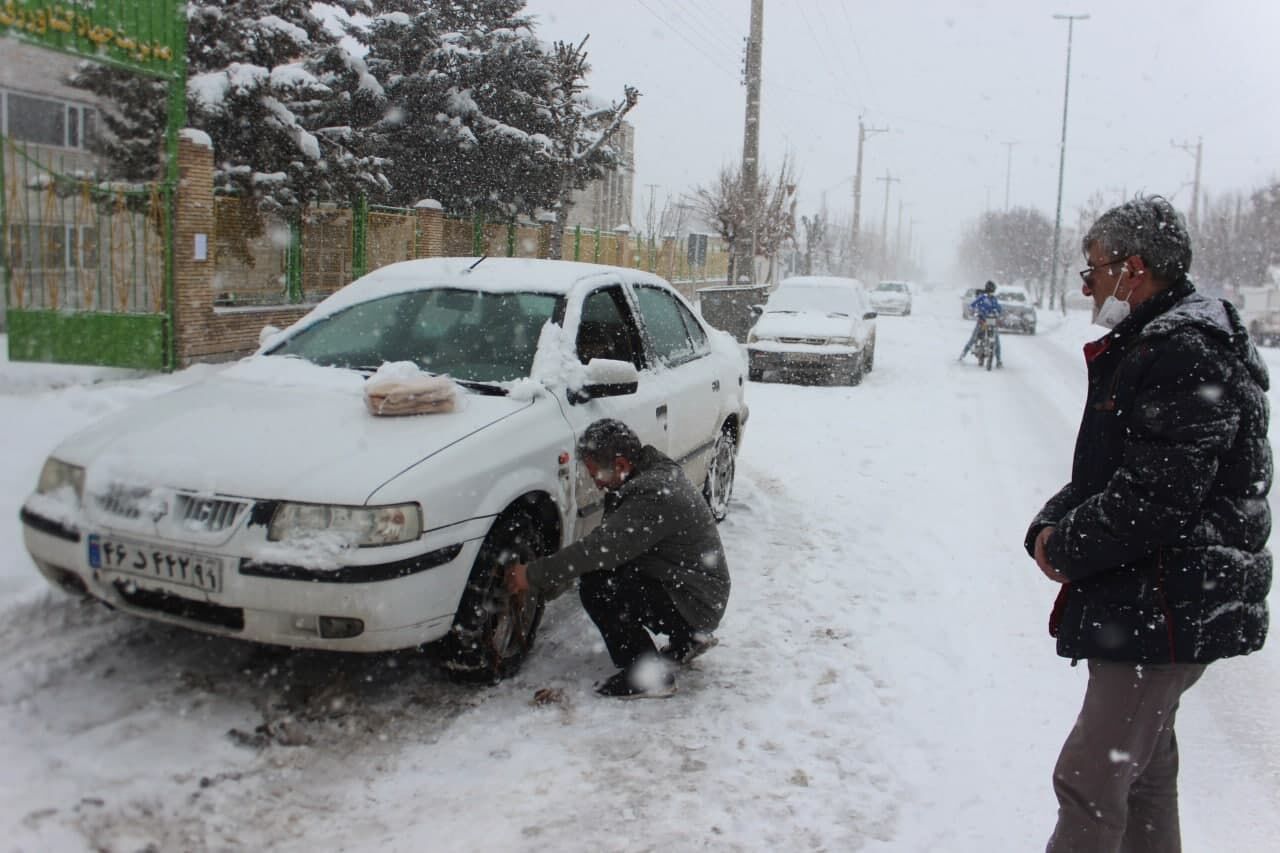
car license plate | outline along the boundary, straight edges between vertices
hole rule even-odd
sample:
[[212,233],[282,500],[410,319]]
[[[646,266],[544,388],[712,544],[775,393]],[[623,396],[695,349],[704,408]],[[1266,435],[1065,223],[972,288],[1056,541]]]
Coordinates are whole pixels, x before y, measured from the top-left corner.
[[175,551],[151,545],[93,534],[88,537],[88,558],[90,566],[95,569],[138,575],[191,587],[207,592],[222,592],[222,558],[189,552]]

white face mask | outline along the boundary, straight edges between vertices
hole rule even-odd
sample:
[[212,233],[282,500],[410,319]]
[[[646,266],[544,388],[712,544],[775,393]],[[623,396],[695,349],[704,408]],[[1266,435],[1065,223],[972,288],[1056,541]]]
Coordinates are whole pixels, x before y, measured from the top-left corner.
[[1129,316],[1131,308],[1129,300],[1132,294],[1132,285],[1124,300],[1120,300],[1115,297],[1114,292],[1105,299],[1101,307],[1094,307],[1093,323],[1108,329],[1113,329]]

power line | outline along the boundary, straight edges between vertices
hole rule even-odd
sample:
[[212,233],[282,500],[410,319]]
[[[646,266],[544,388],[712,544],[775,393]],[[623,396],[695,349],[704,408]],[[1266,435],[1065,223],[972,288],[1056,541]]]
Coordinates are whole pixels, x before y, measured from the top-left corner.
[[690,39],[679,29],[675,27],[660,14],[652,8],[643,0],[635,1],[654,17],[675,33],[679,38],[687,43],[697,54],[723,72],[735,79],[739,79],[740,75],[735,71],[726,69],[719,61],[709,55],[697,44]]
[[[870,73],[863,58],[861,49],[856,34],[856,29],[849,15],[848,9],[844,2],[841,2],[840,8],[849,30],[851,40],[854,46],[855,51],[855,55],[861,68],[869,90],[875,88]],[[864,96],[864,100],[870,100],[870,91]]]
[[800,13],[800,17],[804,25],[808,31],[811,39],[820,56],[820,60],[838,91],[841,87],[841,84],[834,71],[834,63],[831,63],[826,54],[826,50],[818,38],[814,29],[804,9],[803,5],[798,5],[794,8]]
[[707,46],[716,49],[721,60],[727,56],[737,62],[740,58],[740,50],[734,46],[731,41],[724,41],[715,30],[707,28],[696,21],[685,17],[683,11],[688,11],[689,7],[682,11],[679,6],[672,0],[651,0],[662,5],[662,9],[669,15],[675,23],[673,27],[683,25],[686,30],[705,42]]
[[816,8],[823,24],[821,31],[829,38],[840,63],[841,68],[846,75],[851,88],[855,95],[860,95],[860,90],[856,77],[848,63],[847,52],[835,35],[835,31],[827,15],[823,3],[818,3]]

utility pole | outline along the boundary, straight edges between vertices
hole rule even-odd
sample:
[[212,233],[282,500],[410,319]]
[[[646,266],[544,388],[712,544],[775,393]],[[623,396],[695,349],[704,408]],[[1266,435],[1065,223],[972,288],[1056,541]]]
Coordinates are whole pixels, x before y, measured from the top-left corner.
[[1064,99],[1060,149],[1060,159],[1056,210],[1052,252],[1050,286],[1050,305],[1052,306],[1053,294],[1057,293],[1061,299],[1060,307],[1065,315],[1065,294],[1058,281],[1059,251],[1060,246],[1062,197],[1065,162],[1065,149],[1067,134],[1067,123],[1069,99],[1070,65],[1073,28],[1075,21],[1088,19],[1089,15],[1073,15],[1053,14],[1055,20],[1066,20],[1068,24],[1068,33],[1066,63],[1066,80],[1064,88]]
[[871,128],[865,127],[860,115],[859,120],[859,131],[856,169],[853,188],[853,210],[851,255],[853,262],[853,274],[857,275],[860,259],[861,261],[858,244],[860,227],[860,214],[862,186],[863,149],[867,136],[871,134],[888,132],[889,128]]
[[[1199,137],[1194,147],[1195,169],[1193,183],[1193,194],[1188,219],[1189,230],[1196,231],[1198,221],[1198,209],[1202,156],[1203,139]],[[1180,148],[1188,153],[1192,153],[1192,146],[1188,143],[1172,143],[1175,147]]]
[[1007,149],[1006,172],[1006,179],[1004,209],[1008,213],[1010,202],[1011,168],[1011,157],[1012,149],[1017,143],[1014,141],[1006,141],[1002,143]]
[[750,28],[746,48],[745,78],[747,93],[743,153],[741,173],[742,191],[747,202],[749,233],[738,238],[735,244],[735,257],[730,284],[735,284],[745,276],[749,284],[754,284],[755,276],[754,262],[757,227],[759,215],[756,194],[759,172],[758,168],[763,20],[763,0],[751,0]]
[[892,177],[890,172],[886,169],[886,175],[875,180],[885,182],[885,192],[884,209],[882,218],[881,245],[879,272],[882,278],[887,264],[887,225],[889,206],[890,184],[900,182],[899,178]]
[[900,197],[898,208],[898,216],[895,234],[895,245],[894,260],[892,270],[895,279],[899,278],[901,259],[902,231],[903,202]]

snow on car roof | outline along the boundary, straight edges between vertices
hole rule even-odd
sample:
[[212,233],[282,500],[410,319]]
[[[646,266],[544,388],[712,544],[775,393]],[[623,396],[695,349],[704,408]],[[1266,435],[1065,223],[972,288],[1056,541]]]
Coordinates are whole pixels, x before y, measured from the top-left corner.
[[482,262],[476,257],[453,257],[404,261],[382,267],[353,282],[322,301],[296,324],[300,326],[365,301],[402,292],[431,288],[458,288],[500,293],[515,292],[532,292],[565,295],[577,285],[594,279],[620,275],[630,282],[668,284],[658,276],[639,270],[580,262],[522,258],[485,258]]

